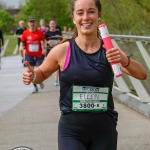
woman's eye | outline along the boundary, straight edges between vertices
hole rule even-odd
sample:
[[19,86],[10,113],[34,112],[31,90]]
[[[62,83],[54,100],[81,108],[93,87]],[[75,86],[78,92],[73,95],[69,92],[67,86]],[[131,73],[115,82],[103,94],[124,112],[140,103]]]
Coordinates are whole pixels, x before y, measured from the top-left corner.
[[77,13],[78,15],[82,15],[84,13],[79,12],[81,13]]
[[88,13],[92,13],[92,14],[96,12],[92,11],[91,11]]

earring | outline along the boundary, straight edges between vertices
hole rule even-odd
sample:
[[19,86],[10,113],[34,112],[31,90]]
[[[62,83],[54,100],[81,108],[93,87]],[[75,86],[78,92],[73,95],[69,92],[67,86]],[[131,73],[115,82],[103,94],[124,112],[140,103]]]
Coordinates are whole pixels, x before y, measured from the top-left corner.
[[97,19],[100,20],[100,18]]
[[76,24],[76,23],[73,19],[73,23]]

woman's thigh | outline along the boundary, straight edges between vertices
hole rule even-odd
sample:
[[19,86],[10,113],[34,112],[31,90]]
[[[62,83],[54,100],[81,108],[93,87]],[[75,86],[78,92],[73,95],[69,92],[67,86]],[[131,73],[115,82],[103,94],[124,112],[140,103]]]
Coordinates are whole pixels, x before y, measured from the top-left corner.
[[63,136],[65,137],[61,136],[59,136],[58,139],[58,144],[59,150],[87,150],[85,146],[82,142],[77,139],[75,139],[72,137]]
[[[67,115],[62,115],[59,121],[58,134],[58,144],[59,150],[87,150],[87,146],[88,142],[89,142],[87,137],[90,137],[86,134],[88,134],[88,130],[82,126],[77,123],[79,123],[78,120],[77,121],[75,117],[74,119],[74,115],[69,114]],[[76,120],[75,122],[73,121]]]

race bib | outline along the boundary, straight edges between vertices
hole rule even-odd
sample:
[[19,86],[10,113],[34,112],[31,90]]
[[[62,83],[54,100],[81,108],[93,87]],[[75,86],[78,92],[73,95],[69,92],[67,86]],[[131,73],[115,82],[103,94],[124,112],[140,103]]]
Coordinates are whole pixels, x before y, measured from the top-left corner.
[[58,40],[54,39],[52,39],[51,42],[50,46],[56,46],[54,45],[58,44]]
[[85,86],[77,86],[73,85],[72,98],[72,110],[75,111],[86,111],[84,112],[92,111],[96,111],[107,110],[108,106],[108,100],[109,88],[107,87],[101,87]]
[[38,44],[29,44],[29,51],[32,52],[38,52],[39,46]]

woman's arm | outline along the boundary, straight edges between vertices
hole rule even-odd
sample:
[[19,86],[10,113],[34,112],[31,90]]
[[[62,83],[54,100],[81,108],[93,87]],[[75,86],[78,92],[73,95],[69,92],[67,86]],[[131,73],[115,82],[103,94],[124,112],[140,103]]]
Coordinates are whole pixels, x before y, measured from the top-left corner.
[[127,56],[124,51],[117,49],[119,48],[114,48],[110,50],[109,49],[106,53],[106,56],[108,60],[110,63],[113,62],[118,62],[122,65],[119,66],[121,66],[121,70],[125,73],[131,76],[140,80],[144,80],[148,77],[147,76],[146,72],[143,66],[138,62]]
[[46,79],[53,73],[60,68],[62,68],[64,63],[64,61],[66,54],[67,48],[67,44],[65,43],[58,45],[51,49],[51,50],[41,65],[33,70],[31,66],[29,66],[28,62],[25,62],[26,66],[28,66],[24,73],[23,74],[23,80],[24,84],[28,85],[29,84],[32,82],[36,84],[38,84],[42,82]]

